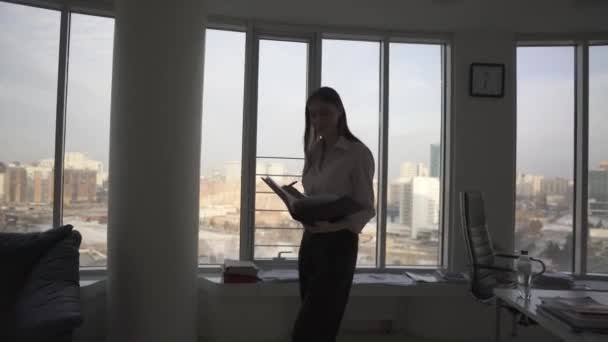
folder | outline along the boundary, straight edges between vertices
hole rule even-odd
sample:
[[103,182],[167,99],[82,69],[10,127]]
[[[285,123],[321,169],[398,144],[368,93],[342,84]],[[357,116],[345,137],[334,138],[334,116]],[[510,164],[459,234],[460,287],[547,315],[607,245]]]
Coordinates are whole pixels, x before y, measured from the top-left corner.
[[293,219],[311,225],[319,221],[323,221],[336,222],[350,215],[365,209],[363,205],[357,202],[349,196],[323,195],[307,196],[303,194],[291,185],[286,185],[280,186],[270,177],[264,177],[260,178],[279,196],[284,203]]

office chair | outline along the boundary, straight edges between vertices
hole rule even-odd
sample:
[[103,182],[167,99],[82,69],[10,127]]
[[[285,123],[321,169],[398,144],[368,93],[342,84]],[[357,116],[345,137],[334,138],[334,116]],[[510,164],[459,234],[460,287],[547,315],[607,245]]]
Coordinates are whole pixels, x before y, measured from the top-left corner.
[[515,288],[517,285],[517,275],[515,269],[496,265],[496,259],[500,258],[516,260],[518,256],[509,254],[499,253],[495,253],[489,232],[486,224],[484,202],[481,192],[475,191],[462,192],[460,197],[461,211],[462,229],[469,261],[469,270],[471,282],[471,292],[476,299],[482,302],[488,302],[492,300],[494,296],[493,292],[494,288]]
[[[469,261],[469,270],[471,282],[471,294],[479,301],[485,304],[494,304],[494,288],[516,288],[518,284],[516,270],[512,268],[498,265],[495,261],[499,258],[515,260],[520,256],[503,253],[495,253],[490,235],[486,224],[484,203],[482,194],[478,191],[468,191],[460,193],[460,202],[462,229]],[[516,336],[516,324],[529,325],[535,324],[515,309],[508,309],[513,315],[513,326],[512,335]],[[540,260],[531,258],[531,260],[540,262],[544,269],[544,264]]]

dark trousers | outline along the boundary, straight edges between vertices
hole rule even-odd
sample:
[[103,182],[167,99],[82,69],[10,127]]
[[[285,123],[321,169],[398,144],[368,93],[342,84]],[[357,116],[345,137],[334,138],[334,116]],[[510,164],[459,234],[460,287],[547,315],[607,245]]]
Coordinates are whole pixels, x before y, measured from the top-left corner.
[[296,319],[293,332],[293,342],[333,342],[336,338],[349,296],[356,264],[358,248],[358,235],[346,230],[336,232],[315,234],[304,232],[299,253],[299,279],[301,306]]

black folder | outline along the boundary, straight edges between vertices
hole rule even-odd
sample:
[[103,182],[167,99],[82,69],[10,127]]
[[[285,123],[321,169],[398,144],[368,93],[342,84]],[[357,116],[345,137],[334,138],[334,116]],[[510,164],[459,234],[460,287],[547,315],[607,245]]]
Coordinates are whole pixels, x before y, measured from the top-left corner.
[[279,186],[271,177],[262,177],[261,179],[279,196],[286,206],[292,218],[306,224],[314,224],[315,222],[322,221],[336,222],[354,213],[364,210],[365,207],[348,196],[324,195],[307,196],[303,194],[291,185]]

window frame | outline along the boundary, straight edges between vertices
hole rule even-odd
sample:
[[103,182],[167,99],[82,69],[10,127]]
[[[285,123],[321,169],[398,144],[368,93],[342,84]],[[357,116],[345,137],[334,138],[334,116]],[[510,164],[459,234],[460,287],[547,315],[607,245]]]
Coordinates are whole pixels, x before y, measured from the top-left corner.
[[[244,112],[244,141],[248,142],[249,147],[243,145],[243,176],[242,197],[241,208],[250,208],[241,212],[241,230],[240,259],[251,260],[262,266],[281,267],[296,267],[297,259],[291,258],[275,260],[254,259],[255,211],[255,162],[257,143],[257,94],[259,39],[265,39],[309,42],[308,67],[308,93],[320,86],[322,65],[322,39],[331,39],[380,42],[380,76],[379,141],[377,217],[376,262],[375,266],[357,267],[357,271],[371,271],[400,272],[404,270],[431,269],[448,267],[449,231],[446,227],[450,213],[448,197],[450,163],[447,156],[450,135],[449,116],[451,105],[451,39],[450,35],[398,33],[369,30],[354,30],[296,25],[286,25],[266,24],[249,21],[247,26],[246,69],[246,96]],[[390,43],[431,44],[441,46],[442,62],[441,137],[440,212],[438,256],[438,266],[386,266],[386,218],[388,143],[389,51]]]
[[[608,45],[605,34],[590,34],[569,34],[541,35],[533,34],[517,35],[515,49],[522,47],[549,47],[570,46],[574,48],[574,106],[573,110],[574,120],[574,152],[573,159],[574,167],[573,180],[574,184],[573,195],[573,229],[572,272],[567,272],[579,279],[594,279],[603,280],[608,279],[608,274],[591,273],[587,271],[588,237],[589,230],[588,223],[588,177],[589,167],[588,163],[589,145],[588,137],[589,129],[589,46],[604,46]],[[516,188],[513,188],[513,198],[515,198]],[[517,139],[513,139],[516,148]],[[515,207],[514,205],[513,217],[515,218]],[[514,221],[513,231],[515,231],[515,219]],[[515,179],[518,172],[514,172]]]

